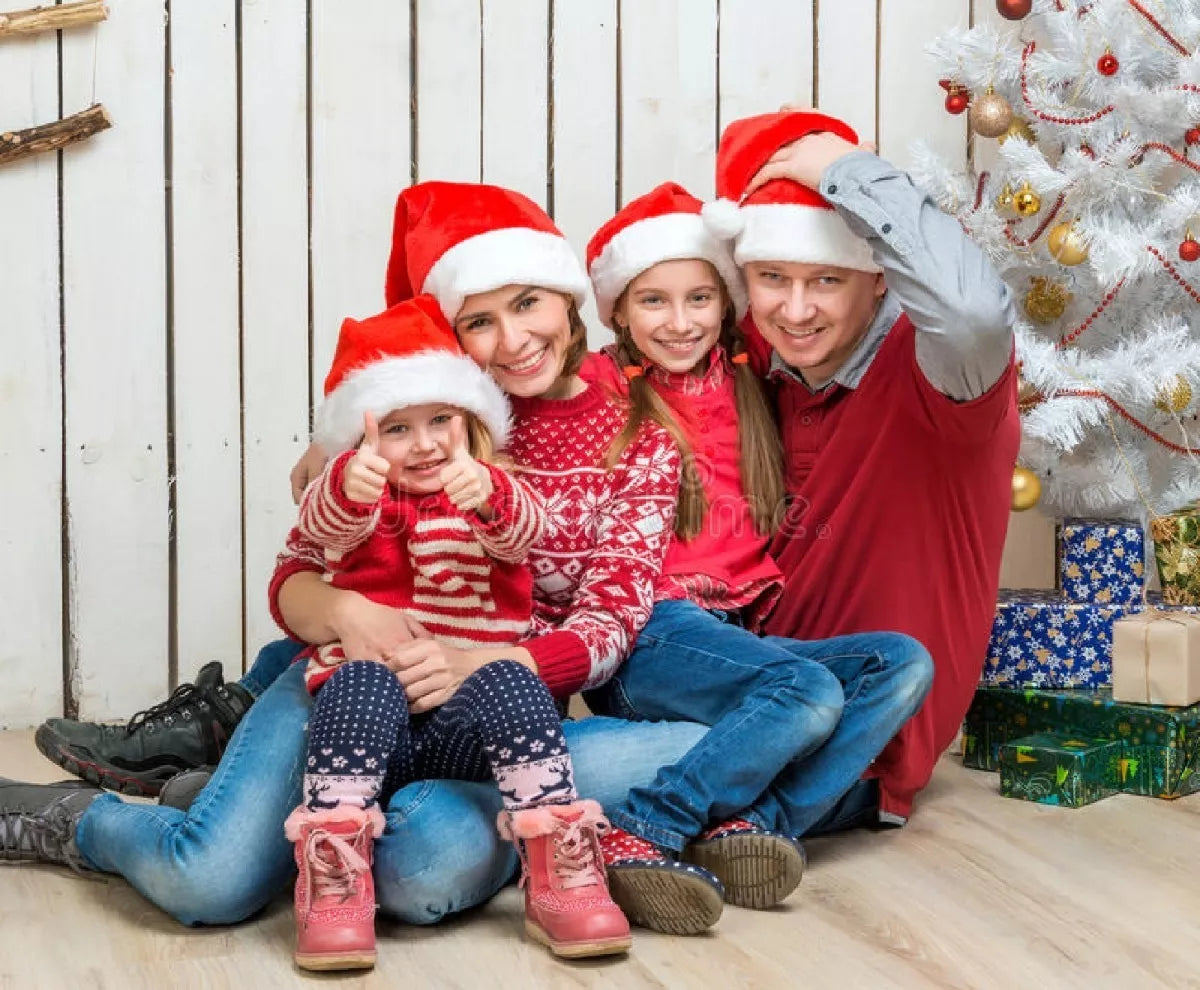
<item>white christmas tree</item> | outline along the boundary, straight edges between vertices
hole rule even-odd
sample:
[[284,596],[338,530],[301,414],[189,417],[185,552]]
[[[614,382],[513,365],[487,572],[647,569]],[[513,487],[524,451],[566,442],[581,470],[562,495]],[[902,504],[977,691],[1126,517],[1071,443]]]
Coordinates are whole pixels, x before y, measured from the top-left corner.
[[948,112],[967,112],[976,139],[975,174],[955,173],[925,147],[915,149],[915,177],[987,252],[1011,287],[1017,304],[1023,438],[1019,464],[1040,479],[1042,508],[1055,515],[1144,517],[1171,512],[1200,498],[1200,163],[1200,0],[995,0],[1012,26],[983,25],[944,34],[929,49],[941,68]]

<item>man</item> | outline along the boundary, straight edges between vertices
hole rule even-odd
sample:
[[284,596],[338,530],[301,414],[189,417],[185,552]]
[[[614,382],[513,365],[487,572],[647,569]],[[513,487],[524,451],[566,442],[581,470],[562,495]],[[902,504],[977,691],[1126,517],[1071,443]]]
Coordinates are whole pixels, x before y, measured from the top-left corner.
[[733,122],[721,137],[717,167],[718,202],[705,213],[715,230],[734,239],[735,258],[747,280],[750,302],[747,328],[758,364],[774,387],[785,455],[790,510],[771,548],[788,581],[783,599],[768,621],[767,633],[809,640],[871,630],[903,631],[923,642],[935,660],[935,682],[923,707],[879,756],[868,773],[814,832],[871,823],[901,824],[960,725],[979,678],[993,614],[1020,431],[1013,359],[1013,308],[1008,290],[979,248],[902,173],[862,147],[848,125],[815,112],[786,111]]

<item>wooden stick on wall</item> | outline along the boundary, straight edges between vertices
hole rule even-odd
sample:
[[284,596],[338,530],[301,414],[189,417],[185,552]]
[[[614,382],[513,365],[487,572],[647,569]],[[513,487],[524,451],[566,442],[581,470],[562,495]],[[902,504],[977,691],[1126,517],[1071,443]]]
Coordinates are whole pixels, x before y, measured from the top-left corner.
[[102,0],[82,0],[79,2],[0,13],[0,39],[9,36],[70,28],[98,22],[108,18],[108,10]]
[[112,126],[112,122],[102,105],[97,104],[85,110],[61,120],[16,131],[0,133],[0,165],[39,153],[51,151],[84,139]]

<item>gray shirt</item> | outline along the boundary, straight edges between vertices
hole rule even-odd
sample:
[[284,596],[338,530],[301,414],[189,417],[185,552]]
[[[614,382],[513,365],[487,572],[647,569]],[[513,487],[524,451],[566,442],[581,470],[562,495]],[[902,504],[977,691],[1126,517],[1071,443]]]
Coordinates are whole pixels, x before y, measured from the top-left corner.
[[[868,240],[888,288],[866,334],[830,381],[808,386],[815,392],[835,383],[856,389],[901,312],[907,313],[917,330],[915,346],[918,365],[933,387],[955,400],[966,401],[983,395],[998,381],[1008,365],[1013,345],[1014,307],[1009,289],[980,249],[967,236],[956,219],[942,212],[927,195],[916,188],[909,176],[873,154],[856,151],[836,161],[823,174],[820,191],[856,234]],[[770,370],[805,380],[773,352]]]

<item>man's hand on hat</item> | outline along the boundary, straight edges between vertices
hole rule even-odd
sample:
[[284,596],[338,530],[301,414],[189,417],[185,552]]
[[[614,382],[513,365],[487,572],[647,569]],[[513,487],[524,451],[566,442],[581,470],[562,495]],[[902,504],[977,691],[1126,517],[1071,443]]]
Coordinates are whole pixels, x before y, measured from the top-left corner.
[[343,473],[342,487],[344,496],[349,500],[363,504],[372,505],[379,501],[387,485],[387,476],[390,469],[389,461],[379,454],[380,436],[378,423],[370,412],[364,412],[364,438],[355,454],[347,463]]
[[446,495],[453,505],[461,511],[476,510],[483,519],[490,519],[490,510],[487,504],[493,490],[491,476],[486,466],[475,460],[468,451],[466,426],[462,415],[457,415],[451,418],[448,434],[448,441],[442,453],[451,460],[441,471],[440,478]]
[[[877,146],[869,141],[855,145],[827,131],[808,135],[779,149],[752,178],[743,195],[748,195],[766,183],[776,179],[789,179],[819,192],[820,181],[825,172],[834,162],[851,153],[858,151],[877,152]],[[783,104],[781,111],[809,112],[815,109],[797,104]]]

